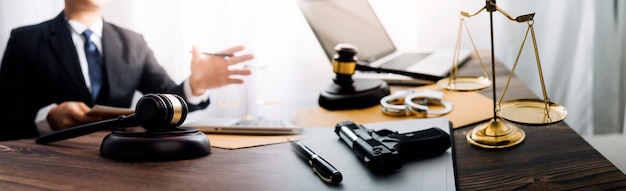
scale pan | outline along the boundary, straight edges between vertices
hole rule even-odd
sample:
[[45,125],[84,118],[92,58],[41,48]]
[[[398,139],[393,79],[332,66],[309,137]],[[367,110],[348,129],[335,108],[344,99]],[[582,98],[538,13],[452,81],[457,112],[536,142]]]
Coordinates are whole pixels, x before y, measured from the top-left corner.
[[491,86],[491,80],[482,76],[460,76],[453,78],[445,78],[438,81],[437,84],[441,89],[452,91],[466,92],[483,90]]
[[503,102],[500,105],[500,110],[498,110],[498,114],[500,117],[512,122],[525,125],[542,125],[553,124],[564,120],[568,113],[565,107],[561,105],[551,102],[549,102],[548,115],[545,114],[545,109],[546,105],[543,100],[535,99],[519,99]]

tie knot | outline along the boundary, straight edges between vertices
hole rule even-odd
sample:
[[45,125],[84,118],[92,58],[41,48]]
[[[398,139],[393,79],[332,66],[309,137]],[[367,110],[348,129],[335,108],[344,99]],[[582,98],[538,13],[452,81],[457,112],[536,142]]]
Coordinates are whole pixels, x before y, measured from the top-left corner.
[[85,30],[82,34],[83,34],[83,37],[84,35],[86,39],[89,40],[91,35],[93,32],[89,29]]

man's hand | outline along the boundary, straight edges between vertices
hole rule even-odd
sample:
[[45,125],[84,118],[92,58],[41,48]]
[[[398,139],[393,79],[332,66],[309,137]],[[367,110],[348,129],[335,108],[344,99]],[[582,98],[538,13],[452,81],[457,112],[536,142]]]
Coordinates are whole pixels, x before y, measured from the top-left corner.
[[[231,57],[209,56],[201,54],[199,50],[194,46],[192,50],[191,73],[189,80],[193,95],[198,96],[203,94],[208,89],[216,88],[231,84],[239,84],[244,83],[242,79],[232,77],[235,75],[250,75],[251,71],[247,68],[235,69],[230,68],[230,66],[255,58],[252,54],[247,54]],[[218,53],[233,54],[243,50],[244,46],[234,46]]]
[[87,113],[90,109],[88,106],[81,102],[76,102],[70,101],[68,102],[64,102],[55,107],[50,110],[48,114],[47,119],[50,125],[53,130],[58,130],[92,122],[98,121],[104,119],[100,116],[87,115]]

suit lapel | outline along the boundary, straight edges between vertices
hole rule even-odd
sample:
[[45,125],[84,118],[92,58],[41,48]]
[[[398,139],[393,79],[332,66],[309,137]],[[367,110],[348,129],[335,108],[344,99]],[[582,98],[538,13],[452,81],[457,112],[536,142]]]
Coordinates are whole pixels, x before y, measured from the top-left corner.
[[71,32],[69,26],[66,22],[64,12],[61,12],[56,18],[52,20],[49,31],[50,35],[49,41],[51,46],[63,68],[65,69],[70,79],[72,84],[81,94],[84,100],[91,100],[91,96],[84,79],[82,73],[79,61],[77,52],[72,40],[71,36]]
[[125,48],[123,45],[122,37],[120,35],[115,29],[113,25],[104,21],[103,30],[103,34],[102,38],[103,46],[104,61],[106,70],[106,76],[108,87],[108,94],[110,95],[114,92],[116,87],[115,84],[119,84],[123,76],[119,75],[124,73],[124,65],[128,62],[125,58],[126,58]]

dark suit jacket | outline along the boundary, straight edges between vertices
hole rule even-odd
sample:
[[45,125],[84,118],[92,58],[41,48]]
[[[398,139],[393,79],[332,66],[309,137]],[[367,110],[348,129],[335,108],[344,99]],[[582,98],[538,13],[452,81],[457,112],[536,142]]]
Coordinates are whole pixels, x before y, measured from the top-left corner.
[[[12,31],[0,68],[0,128],[0,140],[35,137],[39,135],[34,123],[35,116],[38,110],[53,103],[60,103],[66,101],[79,101],[91,106],[95,104],[91,97],[82,75],[77,52],[71,38],[71,30],[62,11],[56,18],[39,24],[17,28]],[[109,23],[105,22],[103,28],[102,44],[106,74],[106,82],[99,99],[95,102],[99,104],[120,107],[130,107],[134,93],[138,90],[143,93],[171,93],[180,95],[184,97],[183,85],[174,82],[157,62],[152,52],[141,35]],[[189,105],[190,111],[207,107],[210,102],[206,101],[198,105]]]

